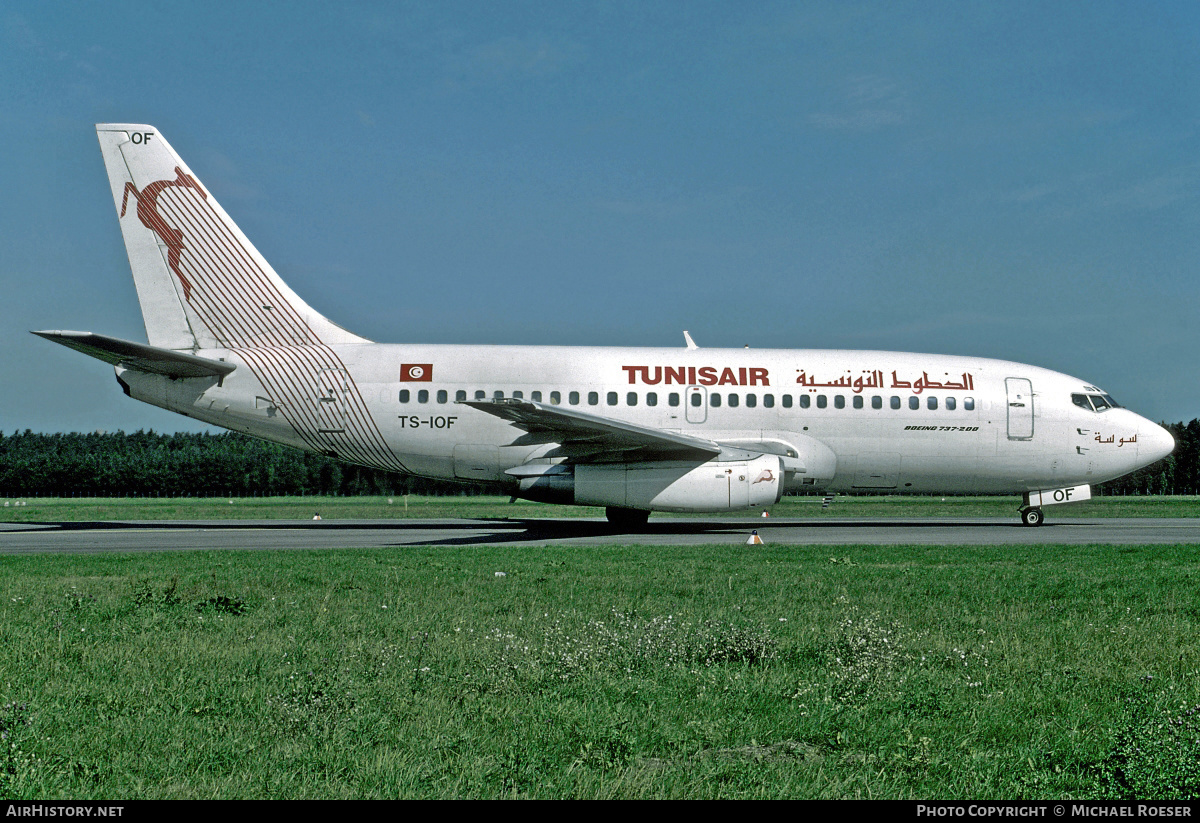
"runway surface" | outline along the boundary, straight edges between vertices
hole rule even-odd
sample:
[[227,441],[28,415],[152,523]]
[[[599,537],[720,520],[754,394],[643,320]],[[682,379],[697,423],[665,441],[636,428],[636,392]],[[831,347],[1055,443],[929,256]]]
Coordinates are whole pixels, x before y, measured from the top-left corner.
[[743,546],[756,529],[767,546],[929,544],[934,545],[1134,544],[1200,543],[1200,519],[1119,518],[1055,519],[1038,528],[1024,527],[1013,518],[945,519],[729,519],[654,519],[639,533],[620,533],[599,520],[502,519],[329,521],[155,521],[14,523],[0,524],[0,554],[133,552],[213,550],[293,550],[422,546],[519,545],[611,546],[631,544],[657,546],[705,544]]

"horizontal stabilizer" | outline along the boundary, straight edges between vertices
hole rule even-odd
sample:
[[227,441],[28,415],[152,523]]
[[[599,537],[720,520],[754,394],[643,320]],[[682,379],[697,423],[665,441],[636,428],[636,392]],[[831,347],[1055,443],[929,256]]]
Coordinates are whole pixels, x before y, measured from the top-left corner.
[[236,365],[229,363],[88,332],[54,330],[31,332],[37,335],[113,365],[174,378],[223,377],[235,370]]

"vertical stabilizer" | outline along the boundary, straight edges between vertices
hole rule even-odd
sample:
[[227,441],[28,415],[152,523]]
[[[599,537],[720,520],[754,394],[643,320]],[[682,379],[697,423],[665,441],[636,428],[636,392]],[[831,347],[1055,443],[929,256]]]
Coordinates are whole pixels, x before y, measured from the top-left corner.
[[150,345],[170,349],[226,348],[230,349],[368,342],[317,314],[286,285],[152,125],[99,124],[97,131],[135,282]]

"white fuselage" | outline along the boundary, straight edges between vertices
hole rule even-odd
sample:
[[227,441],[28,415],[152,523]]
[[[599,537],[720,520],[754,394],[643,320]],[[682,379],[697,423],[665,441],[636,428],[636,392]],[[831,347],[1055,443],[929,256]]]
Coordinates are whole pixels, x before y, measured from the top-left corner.
[[1011,493],[1100,482],[1126,474],[1168,453],[1174,442],[1162,428],[1123,408],[1094,409],[1072,397],[1102,395],[1099,389],[1061,373],[1002,360],[876,351],[543,347],[365,344],[307,348],[305,355],[281,355],[282,349],[200,351],[199,355],[235,363],[239,368],[222,380],[177,380],[119,369],[132,396],[226,428],[359,463],[434,478],[487,481],[516,487],[511,469],[556,459],[555,443],[537,443],[515,425],[460,403],[464,400],[522,398],[669,432],[690,434],[753,451],[792,457],[788,488],[907,493]]

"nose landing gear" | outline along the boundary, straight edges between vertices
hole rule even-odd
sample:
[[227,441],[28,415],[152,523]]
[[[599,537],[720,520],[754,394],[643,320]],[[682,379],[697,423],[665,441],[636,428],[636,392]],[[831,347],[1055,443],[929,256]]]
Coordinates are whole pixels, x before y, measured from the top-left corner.
[[1042,525],[1044,521],[1042,507],[1053,505],[1084,502],[1091,499],[1091,490],[1090,485],[1085,484],[1076,486],[1051,489],[1028,491],[1024,493],[1020,510],[1021,521],[1023,525],[1034,527]]

